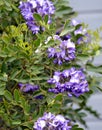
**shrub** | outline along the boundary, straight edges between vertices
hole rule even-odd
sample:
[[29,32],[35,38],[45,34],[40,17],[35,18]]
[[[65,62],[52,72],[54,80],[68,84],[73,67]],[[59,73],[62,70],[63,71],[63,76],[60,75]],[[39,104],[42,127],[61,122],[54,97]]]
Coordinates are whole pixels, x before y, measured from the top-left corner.
[[[0,33],[0,100],[0,128],[3,130],[50,130],[54,129],[57,130],[81,130],[78,125],[75,125],[75,121],[80,122],[86,126],[87,126],[84,120],[87,111],[95,116],[99,118],[99,114],[88,106],[87,105],[87,101],[90,95],[94,93],[96,89],[102,90],[99,86],[100,82],[100,77],[95,77],[92,73],[97,73],[101,74],[101,66],[96,66],[92,64],[94,58],[101,50],[99,43],[100,38],[99,33],[101,29],[94,31],[89,30],[84,23],[80,23],[73,19],[73,16],[76,14],[69,5],[67,0],[59,0],[53,1],[45,0],[31,0],[20,2],[20,4],[18,0],[1,0],[0,7],[1,18]],[[73,107],[77,104],[77,108]]]

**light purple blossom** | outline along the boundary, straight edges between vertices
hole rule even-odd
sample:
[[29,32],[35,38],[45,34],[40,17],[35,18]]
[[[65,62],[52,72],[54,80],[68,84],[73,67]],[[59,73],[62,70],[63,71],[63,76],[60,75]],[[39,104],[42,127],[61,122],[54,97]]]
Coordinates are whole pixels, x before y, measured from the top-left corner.
[[49,112],[50,113],[44,113],[43,117],[39,118],[38,119],[34,124],[33,129],[36,130],[71,130],[72,127],[69,125],[70,121],[65,119],[62,115],[56,115],[56,116],[53,114]]
[[32,91],[33,92],[39,89],[39,86],[38,85],[34,85],[27,83],[28,84],[19,83],[18,86],[19,86],[21,91],[24,92],[28,92]]
[[31,31],[35,34],[39,32],[40,30],[40,28],[37,24],[33,16],[35,14],[33,13],[38,13],[43,19],[45,15],[48,15],[49,16],[48,23],[51,23],[51,15],[54,14],[55,9],[52,2],[48,0],[29,0],[26,2],[22,2],[21,0],[20,4],[19,8],[20,8],[21,13],[24,18],[26,22],[26,23]]
[[87,33],[87,30],[82,28],[82,26],[80,27],[76,30],[74,32],[75,35],[81,34],[84,35]]
[[91,41],[91,37],[87,32],[84,34],[82,34],[79,30],[78,33],[76,29],[76,33],[75,31],[76,35],[80,35],[80,36],[77,40],[77,44],[90,43]]
[[53,84],[56,86],[53,88],[51,88],[50,87],[49,92],[57,93],[55,94],[62,93],[66,93],[70,95],[80,96],[82,94],[89,91],[88,84],[88,83],[84,74],[81,70],[78,70],[74,68],[70,68],[72,69],[62,71],[62,72],[59,71],[54,73],[53,78],[50,78],[48,81],[49,84]]
[[62,43],[60,45],[55,48],[52,47],[48,48],[47,53],[48,53],[48,57],[50,58],[54,58],[54,63],[57,64],[61,65],[63,62],[69,62],[75,59],[75,44],[72,42],[71,42],[70,38],[69,40],[59,41]]
[[78,26],[76,25],[80,24],[80,22],[74,19],[72,19],[71,24],[74,26]]
[[[81,43],[89,43],[91,41],[91,38],[90,35],[88,34],[87,29],[83,27],[81,23],[74,19],[71,21],[72,24],[72,26],[78,27],[75,29],[74,34],[77,37],[77,44],[81,44]],[[78,36],[79,34],[80,36]],[[78,37],[77,37],[78,36]]]
[[49,47],[48,50],[48,56],[49,58],[53,58],[54,57],[56,53],[56,49],[52,47]]

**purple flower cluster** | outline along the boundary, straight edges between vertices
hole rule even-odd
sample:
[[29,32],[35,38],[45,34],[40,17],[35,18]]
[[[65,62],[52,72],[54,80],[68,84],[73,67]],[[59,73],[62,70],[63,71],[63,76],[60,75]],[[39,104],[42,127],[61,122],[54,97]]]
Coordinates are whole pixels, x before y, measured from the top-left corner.
[[63,62],[67,62],[71,61],[75,59],[75,44],[74,43],[69,40],[71,39],[67,40],[61,41],[61,43],[58,47],[54,48],[52,47],[48,48],[47,53],[48,51],[48,57],[50,58],[54,58],[54,63],[57,64],[61,65]]
[[49,92],[52,92],[56,94],[61,93],[66,93],[70,96],[74,95],[78,97],[79,96],[84,93],[89,91],[88,84],[88,83],[84,74],[81,70],[77,70],[74,68],[70,68],[72,69],[61,71],[63,72],[55,72],[53,78],[50,78],[48,81],[48,83],[53,84],[55,84],[55,88],[51,88],[50,87]]
[[65,119],[62,115],[58,115],[54,116],[56,115],[49,113],[44,113],[43,117],[42,117],[37,120],[38,121],[34,123],[33,129],[36,130],[71,130],[72,127],[69,125],[70,121]]
[[22,16],[23,16],[26,21],[26,25],[27,24],[29,28],[33,33],[34,34],[38,33],[40,31],[40,27],[36,24],[34,17],[33,18],[34,13],[38,13],[41,17],[42,15],[42,19],[45,15],[48,15],[49,18],[48,23],[52,22],[51,21],[51,15],[54,14],[55,9],[52,2],[48,0],[29,0],[26,2],[22,2],[21,0],[20,4],[19,8],[20,8]]
[[81,24],[80,24],[81,23],[75,20],[72,20],[72,26],[76,26],[80,25],[79,26],[76,30],[75,28],[74,34],[75,36],[80,35],[80,36],[77,40],[77,44],[80,44],[84,42],[85,43],[87,43],[91,41],[90,35],[88,33],[85,27],[84,29]]
[[17,84],[19,85],[21,91],[26,92],[28,92],[32,91],[33,92],[39,89],[39,86],[30,84],[28,83],[26,84],[21,83]]

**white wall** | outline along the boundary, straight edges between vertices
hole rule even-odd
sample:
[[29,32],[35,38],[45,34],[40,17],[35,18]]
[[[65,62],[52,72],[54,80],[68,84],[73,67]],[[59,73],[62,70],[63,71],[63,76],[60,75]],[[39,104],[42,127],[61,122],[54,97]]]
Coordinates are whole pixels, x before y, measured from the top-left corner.
[[72,8],[73,7],[75,11],[77,11],[79,14],[77,18],[77,19],[81,19],[79,20],[86,22],[84,23],[88,23],[90,28],[93,29],[95,29],[99,27],[100,26],[102,26],[102,0],[70,0],[70,4]]
[[[102,27],[102,0],[70,0],[70,2],[71,8],[72,6],[75,12],[76,10],[79,14],[76,19],[79,19],[77,20],[87,23],[85,24],[89,24],[89,28],[91,29],[95,29],[100,27],[101,25]],[[98,111],[100,114],[102,118],[102,93],[98,93],[94,95],[89,99],[88,105],[91,106],[92,106],[93,109]],[[86,119],[87,125],[88,123],[89,128],[88,130],[102,130],[102,120],[99,120],[95,118],[92,116],[88,115],[88,117]],[[96,57],[94,63],[100,65],[102,65],[102,55]],[[84,129],[86,130],[88,129]],[[101,44],[102,46],[102,43]]]

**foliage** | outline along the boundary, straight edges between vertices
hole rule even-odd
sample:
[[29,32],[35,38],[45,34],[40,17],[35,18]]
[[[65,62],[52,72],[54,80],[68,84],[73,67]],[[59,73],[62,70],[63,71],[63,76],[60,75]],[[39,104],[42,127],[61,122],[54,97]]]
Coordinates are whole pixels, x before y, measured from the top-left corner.
[[[34,14],[34,17],[38,25],[44,27],[44,31],[36,34],[32,34],[32,33],[28,28],[23,18],[20,13],[19,7],[19,0],[1,0],[0,5],[0,20],[1,22],[0,27],[0,126],[1,130],[32,130],[34,122],[40,117],[42,116],[44,112],[51,112],[55,114],[60,114],[64,115],[66,119],[70,119],[74,122],[76,121],[81,123],[87,127],[85,120],[84,122],[84,117],[87,116],[87,112],[88,112],[99,118],[99,114],[87,105],[87,101],[90,96],[97,90],[102,90],[99,86],[101,81],[101,74],[102,74],[101,70],[102,66],[96,66],[92,63],[95,56],[101,52],[101,48],[99,45],[100,36],[99,35],[100,29],[93,31],[88,30],[87,32],[91,38],[86,44],[84,40],[79,44],[75,44],[76,50],[76,57],[73,61],[66,63],[62,65],[54,64],[52,59],[48,58],[47,51],[49,47],[55,47],[60,44],[54,37],[57,31],[59,36],[62,40],[66,35],[71,34],[71,40],[75,43],[77,43],[78,39],[85,36],[82,34],[75,35],[74,32],[81,27],[86,28],[85,24],[79,24],[73,27],[71,23],[71,18],[76,14],[68,4],[68,0],[57,0],[53,1],[56,8],[55,14],[52,17],[52,23],[48,25],[48,17],[46,14],[43,19],[39,14]],[[64,69],[68,69],[72,67],[72,66],[78,69],[82,68],[86,76],[89,86],[90,91],[78,97],[73,96],[69,97],[65,94],[62,93],[56,94],[48,92],[48,89],[52,87],[47,81],[52,77],[55,71],[63,71]],[[19,86],[19,83],[28,84],[39,85],[39,90],[32,92],[32,91],[25,93],[23,87],[22,90]],[[77,125],[73,125],[72,130],[83,130]],[[100,74],[99,77],[93,73],[95,73]],[[77,104],[77,108],[73,107]]]

